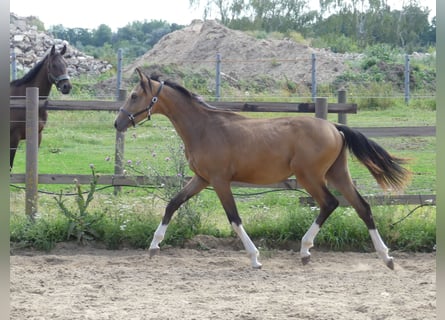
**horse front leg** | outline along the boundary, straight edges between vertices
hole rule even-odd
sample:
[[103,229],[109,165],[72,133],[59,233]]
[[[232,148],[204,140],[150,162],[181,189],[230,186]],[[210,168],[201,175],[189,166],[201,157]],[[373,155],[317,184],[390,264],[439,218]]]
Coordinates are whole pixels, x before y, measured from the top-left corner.
[[258,260],[259,254],[258,250],[243,227],[241,219],[238,213],[234,199],[230,187],[230,182],[228,181],[217,184],[213,183],[212,184],[219,198],[228,218],[229,222],[232,226],[234,230],[241,240],[244,246],[247,253],[251,260],[251,264],[254,269],[259,269],[263,266]]
[[194,176],[178,194],[171,199],[166,207],[164,215],[160,223],[155,232],[149,248],[149,256],[152,257],[160,251],[160,244],[164,238],[169,223],[174,213],[181,205],[195,195],[208,186],[208,182],[204,180],[198,176]]

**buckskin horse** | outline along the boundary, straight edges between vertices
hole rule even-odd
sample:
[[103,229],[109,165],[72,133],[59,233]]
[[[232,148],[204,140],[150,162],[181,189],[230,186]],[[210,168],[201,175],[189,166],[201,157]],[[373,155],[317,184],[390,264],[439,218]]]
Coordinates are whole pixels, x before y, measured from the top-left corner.
[[[67,64],[63,56],[66,52],[66,45],[64,45],[60,52],[56,51],[55,45],[53,45],[48,54],[40,61],[27,73],[21,78],[10,82],[10,97],[26,97],[26,87],[38,87],[39,91],[39,99],[47,99],[53,84],[55,85],[58,90],[64,94],[68,94],[72,88],[67,71]],[[22,108],[10,108],[10,169],[12,169],[17,148],[20,140],[26,139],[26,110]],[[38,136],[40,145],[42,138],[42,131],[46,123],[48,115],[45,107],[39,107],[39,123]]]
[[163,239],[173,213],[186,201],[208,186],[212,186],[218,197],[234,230],[240,238],[251,260],[252,268],[261,268],[261,264],[258,260],[259,252],[243,227],[231,190],[231,180],[253,184],[269,184],[282,181],[293,175],[319,205],[320,212],[301,240],[300,256],[304,265],[309,262],[314,240],[324,222],[340,203],[328,188],[328,184],[338,190],[354,208],[367,227],[375,249],[388,268],[394,269],[393,259],[388,253],[388,249],[378,232],[372,214],[370,206],[358,192],[353,184],[348,167],[348,149],[367,168],[383,189],[402,189],[407,184],[411,173],[401,165],[407,161],[391,155],[375,142],[367,138],[361,133],[344,125],[334,124],[328,121],[309,116],[268,119],[253,119],[233,112],[218,110],[207,104],[203,100],[180,85],[145,75],[140,69],[136,69],[140,80],[116,116],[114,126],[119,131],[123,131],[155,113],[161,114],[169,118],[178,134],[184,142],[186,158],[191,169],[195,174],[182,190],[170,200],[166,207],[162,220],[156,230],[149,248],[149,255],[153,257],[160,249],[159,244]]

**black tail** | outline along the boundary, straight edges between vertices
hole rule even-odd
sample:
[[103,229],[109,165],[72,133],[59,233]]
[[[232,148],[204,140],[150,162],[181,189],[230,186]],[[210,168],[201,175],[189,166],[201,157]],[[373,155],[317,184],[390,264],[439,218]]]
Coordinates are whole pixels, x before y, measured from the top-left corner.
[[343,125],[336,125],[337,130],[344,134],[346,145],[349,149],[357,158],[361,162],[365,165],[381,187],[385,189],[392,188],[398,190],[403,189],[410,179],[411,173],[400,165],[407,163],[407,159],[395,157],[391,155],[377,143],[369,139],[360,132]]

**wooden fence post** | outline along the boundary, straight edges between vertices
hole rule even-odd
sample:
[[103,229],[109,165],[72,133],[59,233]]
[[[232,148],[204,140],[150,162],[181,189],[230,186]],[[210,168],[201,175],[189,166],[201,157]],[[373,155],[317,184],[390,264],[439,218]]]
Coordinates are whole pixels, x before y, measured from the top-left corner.
[[318,118],[327,119],[328,107],[327,98],[321,98],[317,97],[315,100],[315,116]]
[[[124,164],[123,166],[124,150],[125,136],[125,132],[121,132],[116,130],[115,154],[115,161],[114,174],[117,175],[121,175],[123,174],[123,170]],[[123,89],[119,89],[119,92],[118,101],[125,101],[126,97],[127,91]],[[120,192],[122,188],[119,186],[115,186],[114,189],[114,195],[116,195]]]
[[28,217],[32,220],[34,220],[37,210],[38,176],[38,135],[39,119],[38,115],[39,109],[39,89],[36,87],[26,88],[26,171],[25,175],[26,185],[26,202],[25,211]]
[[[345,89],[342,89],[338,90],[338,103],[346,103],[346,91]],[[347,125],[347,114],[345,113],[339,112],[338,115],[338,123],[342,124]]]

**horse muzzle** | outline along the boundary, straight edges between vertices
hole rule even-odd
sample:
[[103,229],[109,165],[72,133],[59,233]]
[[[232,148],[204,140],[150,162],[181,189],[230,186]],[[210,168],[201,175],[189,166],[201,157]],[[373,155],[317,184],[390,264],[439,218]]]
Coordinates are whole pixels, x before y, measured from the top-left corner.
[[120,132],[125,132],[128,128],[130,126],[130,122],[128,118],[124,117],[120,117],[118,116],[115,121],[114,124],[115,129]]
[[72,88],[72,87],[71,83],[67,82],[57,86],[58,90],[63,94],[69,94]]

